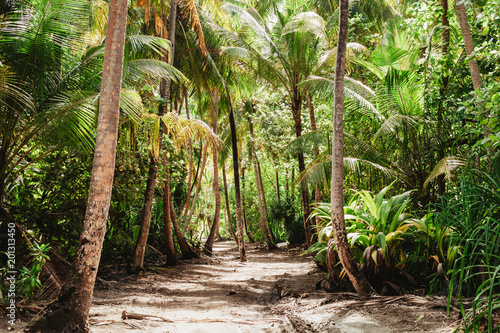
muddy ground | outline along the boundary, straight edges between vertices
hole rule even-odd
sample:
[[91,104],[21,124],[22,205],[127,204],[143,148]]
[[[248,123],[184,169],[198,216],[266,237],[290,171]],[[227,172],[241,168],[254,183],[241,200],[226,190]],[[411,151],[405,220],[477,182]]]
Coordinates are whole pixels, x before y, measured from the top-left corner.
[[[330,293],[316,289],[316,285],[325,275],[317,269],[311,257],[300,256],[302,249],[277,250],[269,252],[258,246],[249,245],[247,249],[248,262],[239,263],[237,247],[234,242],[217,242],[214,247],[215,257],[190,260],[172,268],[150,267],[147,272],[134,276],[118,273],[102,274],[97,283],[91,313],[91,330],[96,333],[113,332],[178,332],[182,333],[201,332],[229,333],[236,332],[316,332],[349,333],[368,332],[373,333],[404,332],[452,332],[458,324],[456,313],[447,318],[445,298],[412,296],[378,297],[365,301],[360,301],[354,293]],[[0,322],[0,331],[6,331],[7,325],[3,318]],[[14,331],[21,331],[24,317],[20,319]]]

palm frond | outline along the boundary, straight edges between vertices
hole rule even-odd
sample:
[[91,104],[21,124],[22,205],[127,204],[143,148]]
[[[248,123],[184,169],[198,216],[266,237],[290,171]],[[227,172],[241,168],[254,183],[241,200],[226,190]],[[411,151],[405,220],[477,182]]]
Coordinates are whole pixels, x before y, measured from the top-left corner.
[[322,17],[314,12],[303,12],[296,15],[283,27],[282,34],[283,36],[294,33],[300,33],[302,34],[309,33],[316,36],[321,40],[325,40],[326,38],[325,26],[326,24]]
[[179,84],[188,81],[184,74],[174,67],[162,61],[154,59],[139,59],[135,60],[131,60],[128,64],[126,75],[124,78],[125,81],[130,81],[129,84],[132,85],[139,79],[143,79],[148,77],[152,79],[157,81],[161,78],[167,78]]
[[[382,116],[374,105],[366,98],[357,91],[359,91],[366,95],[374,95],[373,91],[358,81],[351,79],[346,80],[349,84],[345,86],[344,92],[345,96],[359,103],[363,107],[368,110],[379,119],[383,119]],[[324,77],[311,75],[298,85],[307,89],[321,98],[327,100],[333,98],[334,86],[334,81]]]
[[382,124],[378,130],[373,137],[373,141],[382,136],[392,134],[396,134],[399,128],[403,127],[408,128],[417,127],[415,126],[419,123],[412,117],[400,114],[395,114],[386,119]]
[[424,183],[423,188],[425,190],[430,182],[437,177],[444,174],[448,177],[450,177],[452,171],[459,167],[464,166],[467,162],[463,159],[458,157],[450,156],[444,158],[439,161],[426,179]]

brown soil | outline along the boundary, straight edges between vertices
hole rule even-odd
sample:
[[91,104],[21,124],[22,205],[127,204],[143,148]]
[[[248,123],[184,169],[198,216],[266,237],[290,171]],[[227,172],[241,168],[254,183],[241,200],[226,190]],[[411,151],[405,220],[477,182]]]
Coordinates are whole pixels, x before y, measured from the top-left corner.
[[[316,268],[311,258],[300,256],[301,249],[277,250],[269,252],[251,244],[247,249],[248,262],[239,263],[237,248],[233,242],[219,242],[213,247],[216,257],[191,260],[172,268],[151,267],[148,271],[137,276],[116,276],[98,280],[91,310],[91,332],[179,332],[183,333],[200,332],[230,333],[235,332],[320,332],[349,333],[368,332],[372,333],[403,332],[451,332],[457,326],[457,316],[452,314],[448,320],[444,298],[428,298],[413,296],[379,297],[364,301],[359,300],[355,294],[347,293],[332,294],[316,289],[316,285],[325,275]],[[0,331],[8,326],[1,318]],[[21,331],[22,323],[16,326],[16,331]]]

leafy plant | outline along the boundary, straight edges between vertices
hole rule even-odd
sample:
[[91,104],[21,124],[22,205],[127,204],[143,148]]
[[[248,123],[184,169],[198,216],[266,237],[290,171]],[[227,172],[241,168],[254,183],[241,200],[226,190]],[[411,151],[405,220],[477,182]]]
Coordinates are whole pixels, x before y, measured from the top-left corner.
[[[385,284],[391,285],[394,289],[398,289],[393,282],[396,278],[396,273],[402,273],[412,284],[416,284],[415,280],[403,269],[408,259],[403,249],[403,243],[410,234],[409,230],[414,224],[416,220],[409,214],[404,212],[410,200],[410,191],[385,199],[386,192],[390,189],[391,185],[386,187],[374,196],[368,191],[356,191],[348,205],[344,206],[344,211],[348,236],[354,255],[359,262],[361,269],[373,285],[383,288]],[[318,243],[314,244],[307,252],[316,252],[315,260],[320,262],[320,266],[326,266],[326,251],[328,239],[332,237],[331,212],[330,205],[322,202],[313,212],[312,216],[320,218],[325,223],[320,228],[318,235]]]
[[46,261],[50,259],[47,253],[51,250],[51,246],[48,244],[41,244],[41,245],[34,241],[31,248],[32,263],[31,270],[25,266],[21,267],[20,271],[19,280],[19,285],[21,289],[25,291],[25,296],[30,299],[34,294],[36,290],[42,287],[42,283],[40,279],[40,274]]

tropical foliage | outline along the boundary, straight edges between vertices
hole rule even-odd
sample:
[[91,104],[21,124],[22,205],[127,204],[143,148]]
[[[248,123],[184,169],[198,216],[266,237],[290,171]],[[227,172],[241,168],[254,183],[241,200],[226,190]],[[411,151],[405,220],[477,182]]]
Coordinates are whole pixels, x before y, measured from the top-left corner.
[[[180,257],[200,255],[199,247],[211,251],[207,239],[238,238],[238,228],[245,242],[265,242],[270,250],[276,243],[307,244],[319,266],[331,272],[329,289],[344,290],[351,287],[339,260],[328,264],[326,255],[333,228],[331,213],[332,145],[332,116],[339,9],[337,3],[319,0],[277,1],[236,1],[180,0],[172,17],[170,1],[133,0],[129,2],[120,111],[118,148],[108,226],[103,247],[103,262],[129,263],[142,231],[145,236],[145,270],[150,262],[163,262],[168,248]],[[454,3],[409,1],[356,1],[350,2],[344,97],[344,213],[349,244],[359,267],[377,292],[391,294],[422,290],[426,293],[448,295],[450,305],[462,302],[465,331],[497,331],[500,293],[500,196],[500,103],[500,14],[495,0],[465,2],[475,52],[468,57]],[[28,0],[3,2],[0,6],[0,234],[6,233],[8,224],[15,223],[19,247],[19,286],[28,302],[54,297],[75,254],[87,203],[100,99],[108,3],[101,0]],[[468,62],[476,59],[482,85],[475,90]],[[151,216],[147,229],[143,221],[147,211]],[[466,307],[465,298],[473,298],[471,309]]]

